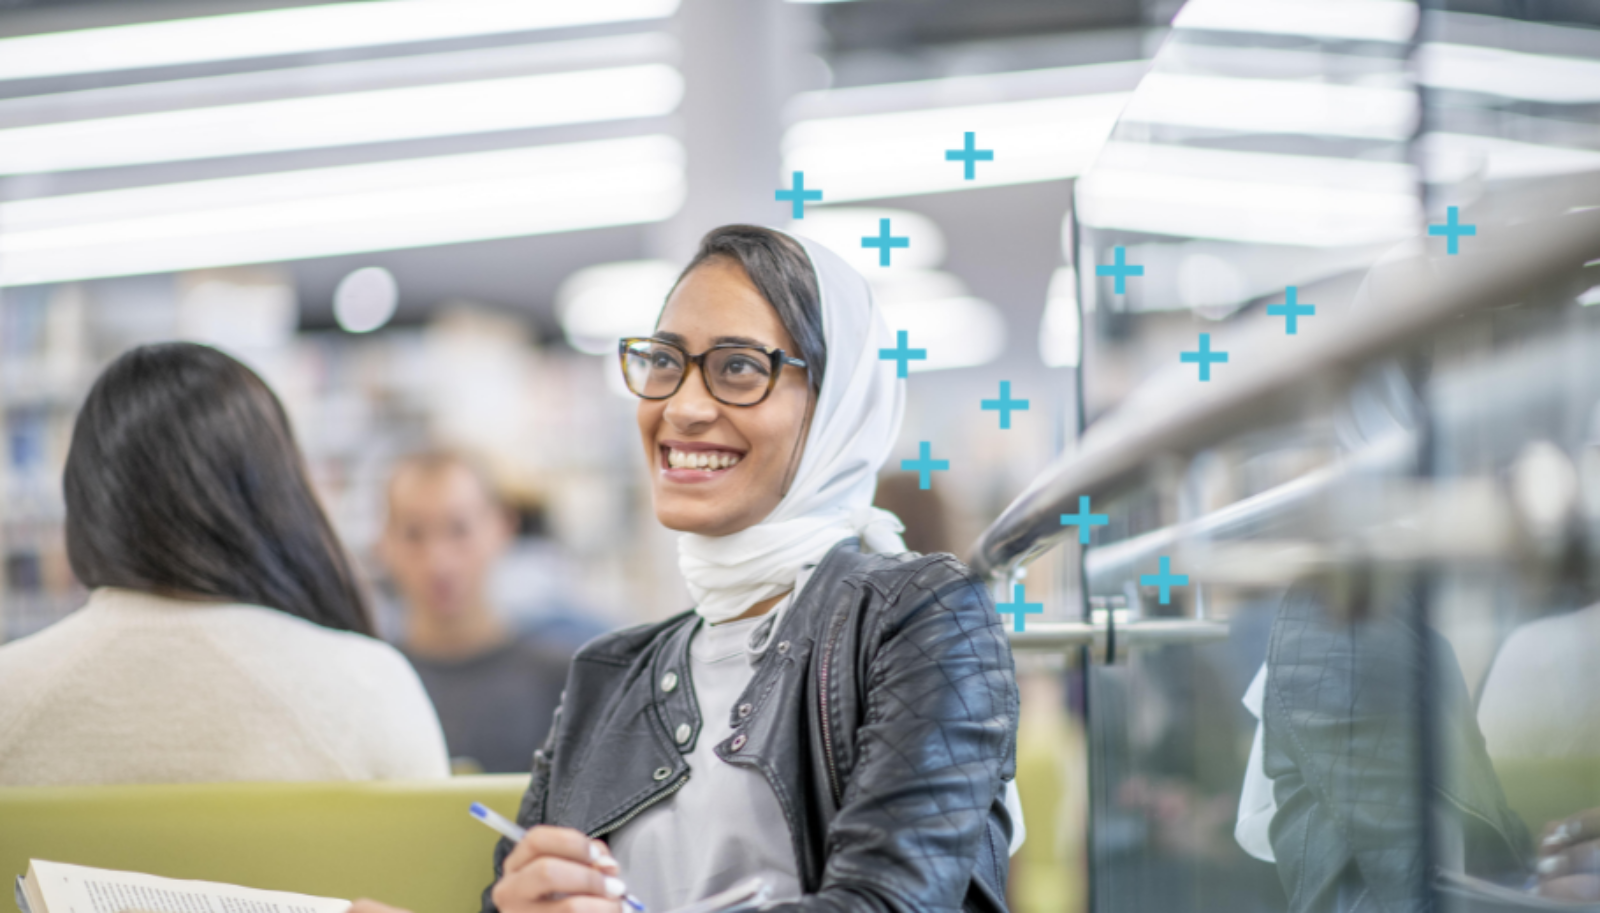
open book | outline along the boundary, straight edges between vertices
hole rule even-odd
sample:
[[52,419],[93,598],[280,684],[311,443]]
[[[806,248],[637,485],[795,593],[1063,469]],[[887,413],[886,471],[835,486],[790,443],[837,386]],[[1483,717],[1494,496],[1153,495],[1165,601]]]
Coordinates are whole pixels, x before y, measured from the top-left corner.
[[[16,900],[21,913],[264,913],[346,913],[350,901],[285,892],[269,891],[211,882],[181,880],[32,859],[28,873],[16,880]],[[752,878],[716,895],[674,910],[669,913],[747,913],[767,899],[767,887],[760,878]]]
[[350,905],[349,901],[284,892],[267,891],[225,884],[164,878],[145,874],[99,869],[32,859],[27,875],[17,879],[17,900],[21,913],[122,913],[129,910],[144,913],[343,913]]

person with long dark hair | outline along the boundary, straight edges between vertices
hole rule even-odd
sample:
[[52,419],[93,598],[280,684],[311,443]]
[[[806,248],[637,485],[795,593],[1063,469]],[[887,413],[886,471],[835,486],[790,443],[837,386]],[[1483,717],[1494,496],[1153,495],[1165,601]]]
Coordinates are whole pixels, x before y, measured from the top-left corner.
[[66,552],[74,574],[91,591],[87,605],[53,626],[0,648],[0,785],[445,777],[448,764],[438,720],[414,672],[398,652],[374,638],[367,605],[349,561],[315,496],[285,412],[270,388],[250,369],[217,349],[185,342],[136,347],[116,359],[96,380],[75,422],[64,475]]
[[[876,474],[896,444],[905,386],[879,351],[894,346],[864,277],[816,242],[756,226],[730,225],[710,232],[670,293],[653,333],[618,344],[624,380],[640,400],[637,419],[657,520],[679,533],[679,564],[695,609],[590,641],[576,655],[554,726],[535,759],[518,818],[528,835],[499,843],[484,913],[618,913],[625,892],[659,913],[759,876],[771,890],[763,913],[866,911],[878,913],[1004,913],[1008,853],[1021,834],[1013,791],[1018,700],[1013,663],[998,613],[984,583],[953,556],[907,552],[897,517],[872,505]],[[351,913],[385,913],[382,903],[361,900]]]

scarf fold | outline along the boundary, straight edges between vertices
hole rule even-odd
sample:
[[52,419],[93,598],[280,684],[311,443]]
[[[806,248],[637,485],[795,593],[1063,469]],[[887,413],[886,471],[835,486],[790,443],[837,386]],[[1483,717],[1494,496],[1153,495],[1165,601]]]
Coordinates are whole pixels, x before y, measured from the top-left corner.
[[877,473],[896,442],[904,410],[904,385],[897,380],[893,363],[879,358],[879,349],[895,346],[866,280],[835,253],[811,239],[792,235],[805,248],[817,277],[828,363],[798,468],[787,493],[766,519],[744,530],[720,538],[683,533],[678,541],[679,566],[699,614],[712,624],[735,618],[755,603],[792,588],[803,565],[816,562],[843,538],[860,537],[864,551],[893,554],[905,551],[902,522],[892,513],[872,506]]

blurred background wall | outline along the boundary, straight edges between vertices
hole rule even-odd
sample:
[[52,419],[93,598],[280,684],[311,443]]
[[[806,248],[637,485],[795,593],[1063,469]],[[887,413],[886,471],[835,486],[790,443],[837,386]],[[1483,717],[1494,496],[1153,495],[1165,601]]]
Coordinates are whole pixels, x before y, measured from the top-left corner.
[[[6,445],[0,473],[0,638],[36,631],[83,601],[62,554],[59,477],[75,408],[100,367],[131,344],[177,337],[216,343],[258,367],[285,400],[339,531],[369,570],[387,468],[397,455],[426,444],[462,445],[485,454],[533,532],[501,587],[508,611],[536,614],[559,602],[614,624],[657,618],[685,607],[672,538],[651,516],[629,399],[618,384],[614,339],[649,329],[667,287],[706,229],[735,220],[792,228],[825,240],[873,279],[894,325],[931,356],[914,364],[900,458],[930,439],[953,468],[900,502],[946,513],[944,548],[959,551],[1072,434],[1077,311],[1063,235],[1075,176],[1086,167],[1160,40],[1172,4],[1128,0],[796,3],[759,0],[602,0],[581,4],[486,0],[313,3],[206,0],[75,2],[8,0],[0,8],[0,420]],[[885,216],[912,243],[885,269],[860,242]],[[1001,379],[1030,404],[1004,432],[977,400],[997,396]],[[999,154],[968,179],[943,150],[961,148],[966,130]],[[824,196],[799,219],[775,194],[798,170]]]

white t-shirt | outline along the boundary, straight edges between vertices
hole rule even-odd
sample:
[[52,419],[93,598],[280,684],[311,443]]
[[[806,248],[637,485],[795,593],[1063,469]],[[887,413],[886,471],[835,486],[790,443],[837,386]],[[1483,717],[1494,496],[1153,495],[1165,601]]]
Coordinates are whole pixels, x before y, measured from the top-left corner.
[[184,602],[125,589],[97,588],[83,608],[41,632],[0,647],[0,786],[75,785],[225,781],[295,781],[446,777],[448,760],[437,716],[414,670],[394,648],[371,637],[329,629],[269,607]]
[[[765,879],[771,900],[794,900],[801,896],[794,846],[784,814],[769,784],[759,771],[729,764],[717,756],[714,747],[733,735],[732,712],[770,642],[782,616],[815,568],[804,568],[793,590],[766,615],[714,625],[700,624],[689,645],[691,679],[703,726],[692,751],[686,757],[691,776],[678,793],[646,810],[608,838],[629,891],[653,911],[671,909],[722,891],[751,876]],[[752,646],[751,640],[758,632],[766,635]]]

